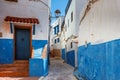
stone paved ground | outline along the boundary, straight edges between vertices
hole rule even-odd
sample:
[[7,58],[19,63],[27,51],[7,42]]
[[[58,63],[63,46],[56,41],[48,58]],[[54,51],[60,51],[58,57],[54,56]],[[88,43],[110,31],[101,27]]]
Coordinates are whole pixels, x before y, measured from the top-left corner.
[[74,68],[65,63],[63,63],[63,60],[59,59],[51,59],[50,69],[49,74],[48,76],[43,79],[44,80],[76,80],[73,75],[73,72]]
[[49,71],[49,75],[43,78],[44,77],[38,78],[40,77],[0,77],[0,80],[76,80],[73,75],[73,72],[74,68],[65,63],[63,63],[63,60],[59,59],[51,59],[51,62]]

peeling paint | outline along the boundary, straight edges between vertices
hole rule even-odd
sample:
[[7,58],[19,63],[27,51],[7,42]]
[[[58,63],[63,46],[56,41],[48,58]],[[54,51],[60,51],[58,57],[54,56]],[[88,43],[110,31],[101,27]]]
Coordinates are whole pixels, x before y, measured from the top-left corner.
[[89,0],[88,4],[85,11],[83,16],[80,22],[81,25],[81,23],[87,14],[90,10],[92,5],[98,1],[100,0]]

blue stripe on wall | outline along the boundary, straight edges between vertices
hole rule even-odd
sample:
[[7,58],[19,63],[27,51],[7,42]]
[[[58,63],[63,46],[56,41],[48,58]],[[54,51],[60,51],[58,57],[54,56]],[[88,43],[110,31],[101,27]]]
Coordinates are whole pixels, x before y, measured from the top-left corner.
[[0,64],[8,64],[13,63],[14,58],[13,49],[13,40],[11,39],[0,39]]
[[66,57],[67,55],[66,60],[67,64],[71,65],[71,66],[75,67],[75,51],[73,50],[66,53]]
[[87,80],[116,80],[120,79],[120,67],[119,69],[120,65],[120,40],[116,40],[112,41],[96,45],[87,44],[89,45],[87,47],[81,46],[78,48],[78,69],[79,73],[80,73],[85,76],[86,76]]

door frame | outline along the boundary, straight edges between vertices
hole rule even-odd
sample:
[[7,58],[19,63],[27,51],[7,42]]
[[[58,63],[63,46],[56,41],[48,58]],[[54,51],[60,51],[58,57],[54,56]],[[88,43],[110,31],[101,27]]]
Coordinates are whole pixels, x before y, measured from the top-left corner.
[[26,29],[30,30],[30,58],[32,58],[32,26],[28,26],[18,25],[14,25],[14,60],[16,60],[15,54],[16,56],[16,29]]

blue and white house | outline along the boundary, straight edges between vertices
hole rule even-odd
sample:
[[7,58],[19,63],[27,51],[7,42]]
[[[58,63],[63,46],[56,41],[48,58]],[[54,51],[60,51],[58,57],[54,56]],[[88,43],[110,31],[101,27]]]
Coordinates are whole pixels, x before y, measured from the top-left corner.
[[61,54],[61,28],[64,18],[65,17],[58,17],[55,22],[52,23],[51,34],[51,43],[52,47],[51,45],[52,51],[53,51],[55,55],[59,55],[60,58]]
[[[78,37],[79,25],[79,18],[78,18],[80,11],[79,3],[80,5],[81,1],[79,0],[69,0],[65,11],[65,16],[64,31],[63,30],[64,37],[64,41],[62,41],[62,55],[64,59],[66,62],[67,63],[74,67],[77,67],[77,55],[78,47],[77,49],[78,45],[76,41],[77,37]],[[65,42],[65,46],[64,44]]]
[[79,77],[81,76],[87,79],[88,80],[119,80],[120,78],[120,67],[119,69],[120,63],[120,24],[120,4],[119,6],[120,1],[118,0],[79,0],[82,2],[78,5],[80,5],[81,11],[79,17],[79,26],[78,49],[78,60],[77,58],[78,64],[78,68],[76,72],[78,74],[77,77]]
[[[10,64],[14,63],[15,60],[28,60],[29,62],[29,76],[46,76],[48,73],[48,67],[47,56],[42,57],[46,54],[47,55],[47,50],[45,53],[46,46],[48,42],[48,38],[49,20],[49,8],[44,5],[44,4],[37,0],[0,0],[0,64]],[[48,7],[50,3],[50,0],[43,0],[46,5],[47,3]]]

